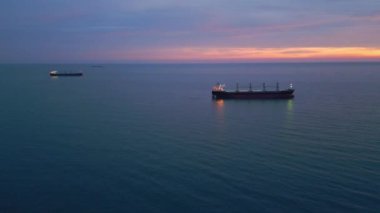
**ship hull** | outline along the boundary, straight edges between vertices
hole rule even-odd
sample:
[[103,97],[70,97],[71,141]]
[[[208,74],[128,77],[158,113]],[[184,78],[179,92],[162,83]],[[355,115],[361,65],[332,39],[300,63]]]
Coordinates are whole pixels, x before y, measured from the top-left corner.
[[294,98],[294,90],[292,89],[286,89],[288,90],[274,91],[212,91],[212,97],[215,99],[290,99]]
[[50,76],[81,76],[84,74],[82,73],[50,73]]

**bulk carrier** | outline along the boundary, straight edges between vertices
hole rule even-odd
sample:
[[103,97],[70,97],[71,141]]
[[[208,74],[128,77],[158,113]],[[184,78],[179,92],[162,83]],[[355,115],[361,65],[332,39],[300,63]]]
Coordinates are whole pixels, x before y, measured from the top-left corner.
[[53,70],[49,72],[49,75],[53,77],[60,76],[81,76],[84,74],[81,72],[58,72],[57,70]]
[[280,83],[276,83],[275,89],[270,89],[268,90],[269,87],[264,83],[263,82],[262,89],[256,90],[258,89],[252,89],[251,83],[248,90],[241,90],[240,91],[238,83],[236,86],[236,90],[234,91],[229,91],[225,90],[225,85],[220,83],[217,83],[212,89],[212,98],[215,99],[290,99],[294,98],[294,91],[292,84],[289,85],[289,88],[281,90],[280,91],[279,84]]

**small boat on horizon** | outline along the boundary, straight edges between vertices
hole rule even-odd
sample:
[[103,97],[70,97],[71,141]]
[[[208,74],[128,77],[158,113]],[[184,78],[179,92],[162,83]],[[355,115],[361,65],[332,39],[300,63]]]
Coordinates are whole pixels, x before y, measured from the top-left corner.
[[225,89],[225,85],[223,84],[217,83],[212,89],[212,98],[215,99],[290,99],[294,98],[294,91],[293,86],[294,85],[290,84],[288,89],[280,90],[279,85],[278,81],[276,84],[276,88],[273,90],[267,90],[267,86],[264,82],[261,89],[256,90],[258,89],[253,90],[251,85],[250,83],[249,90],[240,90],[239,88],[239,84],[236,85],[236,90],[234,91],[226,91]]
[[81,72],[58,72],[57,70],[53,70],[49,72],[49,75],[52,76],[81,76],[84,74]]

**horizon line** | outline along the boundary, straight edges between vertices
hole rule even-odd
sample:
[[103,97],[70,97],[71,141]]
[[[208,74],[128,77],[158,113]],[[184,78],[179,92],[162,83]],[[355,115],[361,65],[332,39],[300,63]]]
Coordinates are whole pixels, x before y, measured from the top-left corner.
[[323,63],[327,64],[342,63],[349,63],[353,64],[358,63],[380,63],[380,59],[378,60],[346,60],[348,61],[343,60],[331,61],[327,60],[315,61],[136,61],[114,62],[91,62],[87,61],[79,62],[68,62],[70,61],[64,62],[0,62],[0,65],[9,65],[26,64],[24,65],[33,64],[37,65],[62,64],[73,65],[77,64],[90,65],[120,65],[124,64],[126,65],[130,64],[132,65],[136,64],[137,65],[142,64],[140,65],[147,64],[168,64],[166,65],[174,64],[172,65],[181,64],[310,64]]

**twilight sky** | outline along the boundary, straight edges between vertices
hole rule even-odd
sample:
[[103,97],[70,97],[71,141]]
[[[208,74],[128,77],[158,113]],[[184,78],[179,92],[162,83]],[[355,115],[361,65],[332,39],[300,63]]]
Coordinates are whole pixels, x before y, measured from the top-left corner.
[[181,0],[78,0],[74,1],[62,0],[1,0],[0,5],[0,63],[13,63],[22,62],[31,63],[84,62],[115,63],[132,62],[231,62],[274,61],[380,61],[380,0],[193,0],[189,1]]

